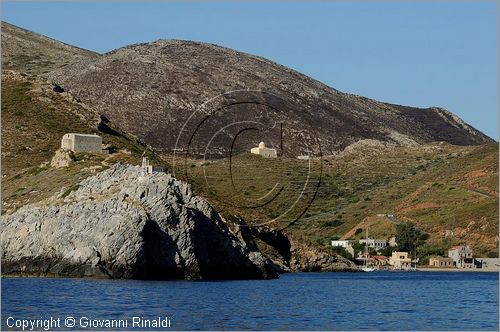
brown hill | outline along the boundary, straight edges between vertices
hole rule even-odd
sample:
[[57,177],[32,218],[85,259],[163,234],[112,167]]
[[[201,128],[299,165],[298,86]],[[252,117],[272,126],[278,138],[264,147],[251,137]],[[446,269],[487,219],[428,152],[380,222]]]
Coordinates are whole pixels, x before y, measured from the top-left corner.
[[74,46],[68,45],[56,40],[41,35],[2,21],[1,26],[1,47],[2,69],[14,70],[32,74],[38,74],[45,73],[53,69],[84,59],[98,57],[97,53],[82,49]]
[[[490,138],[467,124],[446,110],[435,107],[424,109],[394,105],[340,92],[304,75],[260,57],[205,43],[171,40],[160,40],[147,44],[140,44],[124,47],[97,58],[87,59],[51,72],[50,77],[67,91],[105,116],[123,130],[135,135],[155,148],[167,153],[176,148],[204,151],[209,144],[209,155],[225,156],[230,149],[246,150],[264,138],[271,145],[280,147],[280,122],[283,127],[283,151],[285,155],[294,156],[312,151],[316,153],[333,154],[361,139],[372,139],[406,145],[436,141],[443,141],[458,145],[473,145],[493,142]],[[178,139],[179,133],[191,115],[189,122]],[[195,112],[208,100],[201,112]],[[239,137],[234,146],[233,137]]]

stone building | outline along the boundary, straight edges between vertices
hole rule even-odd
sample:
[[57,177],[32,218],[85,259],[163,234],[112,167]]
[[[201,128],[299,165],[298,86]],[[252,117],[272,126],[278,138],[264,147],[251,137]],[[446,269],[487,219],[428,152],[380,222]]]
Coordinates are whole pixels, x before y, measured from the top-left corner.
[[396,269],[410,269],[412,264],[411,259],[408,254],[408,252],[392,252],[392,256],[390,257],[389,258],[389,264],[395,268]]
[[366,244],[368,247],[373,248],[377,251],[386,247],[387,245],[387,241],[383,239],[375,239],[369,238],[367,239],[360,239],[359,242],[361,244]]
[[452,259],[448,257],[431,257],[429,260],[429,266],[436,267],[453,267],[453,259]]
[[102,139],[100,136],[93,134],[87,134],[69,133],[64,135],[61,141],[61,147],[62,149],[71,151],[76,153],[81,152],[102,152]]
[[383,255],[376,255],[372,256],[372,265],[380,266],[387,265],[389,261],[389,258]]
[[266,147],[264,142],[260,142],[258,146],[259,147],[252,148],[250,153],[260,155],[267,158],[277,158],[277,150],[272,148],[268,148]]

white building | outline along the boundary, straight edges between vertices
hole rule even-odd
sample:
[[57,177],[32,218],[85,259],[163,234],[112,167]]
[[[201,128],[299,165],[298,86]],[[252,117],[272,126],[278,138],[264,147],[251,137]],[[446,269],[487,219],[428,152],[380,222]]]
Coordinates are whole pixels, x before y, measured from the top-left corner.
[[354,256],[354,249],[352,246],[353,241],[351,240],[333,240],[332,239],[331,244],[333,247],[341,247],[345,248],[347,252]]
[[448,257],[453,259],[454,265],[459,268],[463,268],[470,269],[475,268],[474,260],[472,251],[469,246],[463,246],[455,246],[450,248],[448,252]]
[[335,247],[339,246],[342,247],[346,248],[352,245],[353,240],[332,240],[331,243],[332,246]]
[[276,149],[268,148],[266,147],[264,142],[260,142],[258,146],[259,147],[252,148],[250,153],[260,155],[267,158],[277,158],[277,151]]
[[61,148],[63,149],[72,151],[76,153],[81,152],[102,152],[102,139],[100,136],[93,134],[87,134],[69,133],[64,135],[61,141]]
[[361,239],[360,238],[359,243],[363,244],[367,244],[367,246],[376,249],[374,250],[378,250],[386,247],[387,245],[387,241],[382,239],[373,239],[369,238],[367,239]]

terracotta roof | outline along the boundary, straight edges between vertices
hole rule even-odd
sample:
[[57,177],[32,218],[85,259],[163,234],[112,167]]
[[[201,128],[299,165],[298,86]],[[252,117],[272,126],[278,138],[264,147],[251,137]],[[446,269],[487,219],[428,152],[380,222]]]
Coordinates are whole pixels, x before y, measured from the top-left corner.
[[376,256],[371,256],[374,258],[380,260],[387,259],[389,258],[383,255],[374,255]]

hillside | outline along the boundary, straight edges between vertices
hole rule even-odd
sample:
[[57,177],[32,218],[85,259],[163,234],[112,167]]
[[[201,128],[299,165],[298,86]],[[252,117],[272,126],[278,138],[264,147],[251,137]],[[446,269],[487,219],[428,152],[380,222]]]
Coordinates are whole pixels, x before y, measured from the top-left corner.
[[[23,205],[39,201],[50,196],[64,188],[69,189],[82,179],[98,171],[106,169],[112,163],[118,161],[138,163],[146,147],[131,137],[113,130],[94,112],[68,94],[54,92],[50,84],[37,76],[29,76],[11,71],[3,71],[1,84],[2,134],[1,159],[2,165],[2,212],[13,211]],[[58,169],[50,167],[50,162],[56,150],[60,147],[61,138],[66,132],[97,133],[103,137],[103,141],[113,153],[109,155],[101,155],[79,154],[75,163],[67,169]],[[158,163],[159,159],[149,152],[148,156]]]
[[472,246],[478,255],[495,255],[498,248],[498,143],[474,147],[464,147],[433,143],[412,148],[393,146],[380,147],[362,146],[334,157],[309,162],[290,159],[273,160],[247,154],[243,154],[232,158],[231,163],[226,159],[209,162],[190,160],[185,164],[180,160],[175,163],[177,176],[190,179],[195,189],[209,199],[224,216],[237,215],[249,222],[281,228],[297,237],[303,237],[317,245],[328,247],[331,240],[337,238],[362,238],[368,226],[371,236],[388,239],[395,234],[395,223],[408,221],[415,223],[417,227],[430,235],[427,244],[418,250],[424,255],[431,253],[440,254],[451,245],[464,243]]
[[283,153],[287,158],[309,153],[331,155],[362,139],[372,139],[404,145],[440,141],[458,145],[472,145],[493,142],[490,138],[466,124],[457,117],[443,109],[435,107],[424,109],[394,105],[340,92],[304,75],[263,58],[210,44],[172,40],[159,40],[151,43],[132,45],[112,51],[94,59],[88,59],[51,72],[49,77],[73,95],[104,115],[124,131],[131,133],[156,149],[170,154],[174,149],[188,151],[192,157],[229,157],[229,150],[246,151],[265,138],[269,145],[280,147],[283,143]]
[[2,69],[14,70],[31,74],[39,74],[46,73],[51,70],[57,68],[85,59],[92,59],[98,57],[97,53],[69,45],[18,27],[2,21],[1,26],[1,47]]
[[[478,256],[495,255],[498,250],[498,144],[450,113],[438,108],[422,109],[393,105],[339,92],[301,74],[261,58],[212,45],[178,41],[163,41],[126,47],[101,56],[69,46],[3,23],[2,30],[2,94],[2,213],[11,213],[25,205],[39,202],[61,192],[64,197],[76,190],[81,180],[107,169],[117,161],[138,165],[144,150],[153,163],[173,171],[176,177],[191,183],[196,194],[205,197],[221,215],[234,224],[264,225],[284,230],[303,253],[311,248],[329,249],[329,240],[336,238],[359,238],[368,226],[371,235],[386,238],[393,235],[396,222],[410,221],[429,234],[428,242],[418,250],[421,255],[439,254],[451,244],[471,244]],[[60,169],[50,167],[50,161],[66,132],[99,133],[112,154],[78,154],[71,167]],[[269,145],[280,146],[280,122],[283,126],[283,157],[274,160],[264,159],[245,152],[264,138]],[[211,101],[198,113],[193,113],[205,100],[235,88],[242,90]],[[309,153],[316,157],[309,161],[296,159],[297,155]],[[264,241],[257,240],[260,250],[274,252]],[[179,136],[178,151],[190,153],[171,155]],[[52,81],[64,88],[55,90]],[[25,52],[29,45],[39,45]],[[206,159],[201,159],[208,145]]]

